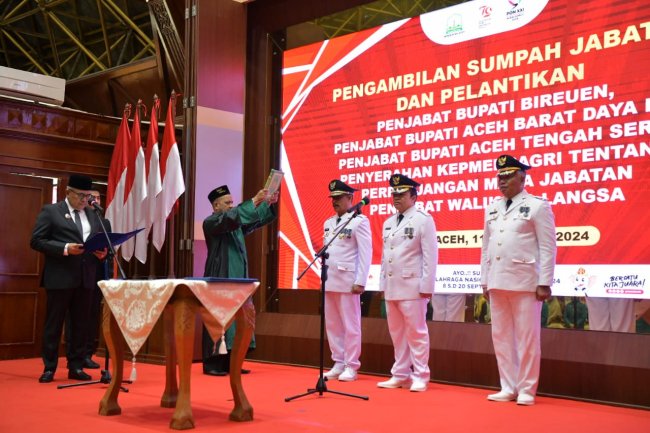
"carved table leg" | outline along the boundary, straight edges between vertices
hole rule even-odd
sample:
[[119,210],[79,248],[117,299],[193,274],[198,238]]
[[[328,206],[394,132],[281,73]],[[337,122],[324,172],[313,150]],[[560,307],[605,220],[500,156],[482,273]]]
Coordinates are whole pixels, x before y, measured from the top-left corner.
[[194,338],[195,322],[195,317],[193,305],[193,299],[181,296],[177,296],[174,304],[174,330],[178,360],[179,374],[179,389],[175,412],[170,423],[170,428],[181,430],[194,428],[194,422],[191,405],[190,394],[190,378]]
[[253,420],[253,409],[246,396],[241,381],[241,368],[251,340],[255,325],[255,309],[250,297],[236,314],[235,318],[236,328],[236,333],[231,354],[230,367],[230,383],[233,395],[235,406],[228,418],[233,421],[249,421]]
[[165,389],[161,398],[161,407],[172,408],[176,407],[178,392],[176,369],[177,360],[175,347],[174,334],[174,311],[172,305],[167,305],[163,313],[164,338],[165,358]]
[[107,355],[113,357],[113,369],[111,381],[99,405],[99,414],[104,416],[117,415],[121,414],[121,409],[118,403],[117,398],[121,387],[123,375],[123,339],[122,334],[106,302],[103,307],[102,324],[103,333],[109,353]]

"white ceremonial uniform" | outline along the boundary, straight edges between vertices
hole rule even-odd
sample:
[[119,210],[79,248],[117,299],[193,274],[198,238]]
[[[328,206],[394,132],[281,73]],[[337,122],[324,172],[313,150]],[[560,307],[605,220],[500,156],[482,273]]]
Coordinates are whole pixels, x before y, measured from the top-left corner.
[[502,198],[496,200],[486,209],[481,262],[481,284],[489,289],[492,325],[492,338],[499,371],[502,392],[513,395],[534,397],[537,389],[541,354],[540,337],[542,302],[536,300],[536,289],[537,285],[552,286],[556,252],[556,237],[554,217],[549,202],[523,191],[513,198],[510,206],[506,211],[506,200]]
[[634,299],[592,297],[586,296],[586,303],[588,310],[588,314],[589,330],[600,331],[608,331],[634,333],[636,330],[636,321],[634,305]]
[[331,238],[348,219],[352,218],[350,222],[328,248],[329,258],[327,262],[329,267],[325,289],[325,318],[327,335],[334,363],[333,370],[340,370],[346,366],[358,371],[360,364],[359,359],[361,351],[361,325],[360,294],[352,293],[352,285],[365,286],[368,278],[372,254],[372,241],[369,221],[367,217],[361,214],[353,218],[354,213],[342,215],[341,220],[337,222],[338,216],[333,216],[324,222],[324,243],[329,242]]
[[431,300],[432,310],[432,321],[464,322],[465,318],[466,294],[434,294]]
[[434,290],[438,253],[438,249],[435,224],[431,215],[418,210],[413,206],[404,212],[403,220],[398,224],[398,213],[390,217],[383,224],[383,247],[380,278],[380,290],[384,292],[384,298],[386,303],[388,327],[394,347],[395,361],[391,370],[392,377],[401,380],[412,379],[427,383],[430,379],[430,372],[428,364],[430,343],[426,319],[427,299],[419,294],[433,294]]

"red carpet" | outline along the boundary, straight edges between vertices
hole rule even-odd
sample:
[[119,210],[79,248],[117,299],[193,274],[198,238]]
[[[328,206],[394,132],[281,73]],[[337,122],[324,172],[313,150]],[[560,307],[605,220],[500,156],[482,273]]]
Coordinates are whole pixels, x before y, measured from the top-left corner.
[[[255,411],[255,420],[246,424],[227,421],[232,404],[227,377],[210,377],[202,375],[200,363],[193,365],[192,400],[197,433],[203,431],[283,433],[325,433],[475,432],[479,433],[534,432],[650,433],[650,411],[615,407],[539,396],[534,407],[521,407],[513,403],[495,403],[486,400],[486,390],[431,383],[426,393],[412,393],[402,389],[392,390],[376,388],[376,382],[384,379],[367,375],[352,383],[328,382],[328,389],[370,396],[369,401],[329,393],[312,395],[286,403],[283,398],[302,393],[315,386],[318,376],[317,369],[246,362],[245,366],[254,371],[243,378],[245,389]],[[123,415],[108,417],[97,416],[98,405],[107,385],[97,384],[58,390],[56,385],[68,383],[65,369],[58,370],[54,383],[40,385],[37,380],[42,368],[40,359],[0,361],[0,433],[7,433],[116,433],[169,431],[168,424],[173,410],[159,407],[160,396],[163,390],[164,366],[137,364],[138,378],[119,399]],[[98,370],[87,370],[96,379]]]

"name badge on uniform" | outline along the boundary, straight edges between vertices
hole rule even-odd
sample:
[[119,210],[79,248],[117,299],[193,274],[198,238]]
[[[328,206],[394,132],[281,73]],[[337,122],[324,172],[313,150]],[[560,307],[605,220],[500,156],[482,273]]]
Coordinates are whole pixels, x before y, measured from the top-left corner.
[[521,206],[519,209],[520,215],[524,217],[524,218],[528,218],[529,217],[530,207],[528,206]]

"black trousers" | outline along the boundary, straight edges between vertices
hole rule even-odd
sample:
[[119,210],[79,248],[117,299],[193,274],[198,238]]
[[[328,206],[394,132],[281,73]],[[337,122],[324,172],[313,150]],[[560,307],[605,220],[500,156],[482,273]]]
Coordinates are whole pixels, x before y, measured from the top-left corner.
[[[203,358],[202,356],[203,370],[204,372],[211,371],[215,371],[228,373],[230,365],[230,351],[226,354],[218,354],[218,350],[215,350],[215,343],[210,336],[210,335],[204,325],[202,331],[203,332],[202,339],[202,350]],[[220,342],[221,341],[217,341],[217,349]]]
[[66,354],[69,369],[74,370],[82,368],[85,354],[85,349],[92,290],[83,288],[75,288],[71,289],[46,289],[47,298],[46,315],[43,335],[42,356],[44,364],[44,371],[55,371],[58,364],[58,350],[66,315],[70,314],[70,329],[69,334],[70,347]]
[[[84,358],[92,358],[98,347],[100,325],[101,323],[101,311],[103,295],[98,286],[92,289],[89,304],[89,314],[85,331],[85,339]],[[73,346],[69,337],[72,335],[70,313],[68,312],[65,320],[64,331],[66,350],[66,357],[71,358],[71,351]]]

